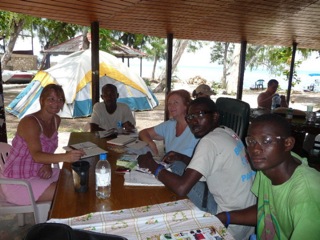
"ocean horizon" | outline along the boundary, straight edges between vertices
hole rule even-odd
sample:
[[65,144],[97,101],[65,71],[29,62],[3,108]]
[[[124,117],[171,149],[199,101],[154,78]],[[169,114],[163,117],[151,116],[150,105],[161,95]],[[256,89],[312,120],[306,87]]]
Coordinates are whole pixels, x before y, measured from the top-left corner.
[[[175,72],[172,77],[186,82],[190,79],[199,76],[207,81],[208,85],[214,82],[220,82],[222,75],[222,66],[207,66],[178,65],[176,72]],[[258,69],[253,71],[247,70],[245,71],[244,82],[243,90],[247,90],[255,86],[255,82],[260,79],[264,79],[264,87],[266,87],[269,80],[272,79],[277,79],[279,82],[279,87],[282,89],[288,89],[288,81],[286,81],[284,76],[278,76],[270,74],[267,70],[263,69]],[[300,84],[296,84],[292,89],[294,90],[301,91],[311,84],[315,82],[315,77],[308,76],[309,74],[316,73],[320,73],[320,71],[314,70],[297,70],[297,75],[301,80]],[[142,78],[151,78],[152,68],[152,63],[148,62],[142,62]],[[140,75],[140,62],[136,62],[130,61],[130,68]],[[156,70],[155,78],[159,77],[159,76],[164,68],[161,64]]]

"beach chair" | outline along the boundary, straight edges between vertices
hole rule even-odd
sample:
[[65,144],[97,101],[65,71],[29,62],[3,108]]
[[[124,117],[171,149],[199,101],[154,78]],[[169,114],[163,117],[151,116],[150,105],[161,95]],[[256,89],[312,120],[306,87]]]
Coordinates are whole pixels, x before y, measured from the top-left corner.
[[264,89],[264,80],[262,79],[260,79],[256,81],[255,84],[255,88],[257,89],[262,88],[260,89]]

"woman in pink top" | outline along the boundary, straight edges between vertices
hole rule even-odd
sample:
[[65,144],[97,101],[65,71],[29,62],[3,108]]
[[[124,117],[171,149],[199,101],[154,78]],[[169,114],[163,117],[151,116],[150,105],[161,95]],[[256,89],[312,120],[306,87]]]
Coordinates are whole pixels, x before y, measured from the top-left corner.
[[[84,152],[81,150],[73,150],[63,154],[54,154],[58,144],[58,128],[62,119],[57,115],[63,107],[65,100],[65,96],[61,86],[54,84],[48,84],[42,91],[40,98],[40,110],[32,114],[26,116],[19,122],[16,134],[12,142],[12,147],[2,173],[3,177],[7,178],[24,179],[30,182],[34,194],[35,200],[39,202],[52,200],[60,170],[56,168],[51,168],[51,164],[62,162],[74,162],[80,159]],[[2,189],[6,197],[7,201],[20,205],[26,205],[30,203],[25,186],[15,185],[2,185]]]

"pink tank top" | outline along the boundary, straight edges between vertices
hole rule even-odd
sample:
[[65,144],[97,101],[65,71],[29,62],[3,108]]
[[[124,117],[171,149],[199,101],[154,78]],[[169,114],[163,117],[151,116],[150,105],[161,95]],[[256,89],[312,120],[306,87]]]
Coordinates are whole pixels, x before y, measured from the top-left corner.
[[[17,134],[16,134],[12,142],[12,147],[7,160],[4,167],[3,174],[5,177],[10,178],[27,179],[31,177],[37,176],[38,170],[44,165],[41,163],[36,163],[33,159],[28,148],[26,143],[24,139]],[[28,116],[33,117],[38,121],[41,129],[40,140],[42,147],[42,151],[48,153],[54,153],[57,148],[58,144],[58,138],[57,125],[56,118],[54,118],[56,130],[50,138],[49,138],[43,134],[43,128],[39,120],[33,114]]]

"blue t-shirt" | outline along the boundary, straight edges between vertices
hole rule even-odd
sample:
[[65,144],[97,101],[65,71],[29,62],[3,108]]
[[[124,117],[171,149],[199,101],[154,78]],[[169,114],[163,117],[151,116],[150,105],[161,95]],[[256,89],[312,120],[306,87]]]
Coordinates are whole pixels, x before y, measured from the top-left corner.
[[154,127],[154,129],[156,133],[164,138],[165,152],[167,153],[171,151],[174,151],[185,155],[191,157],[195,148],[196,144],[198,143],[199,139],[196,139],[190,130],[191,129],[187,126],[183,133],[178,137],[176,137],[176,123],[178,123],[174,120],[168,120]]

